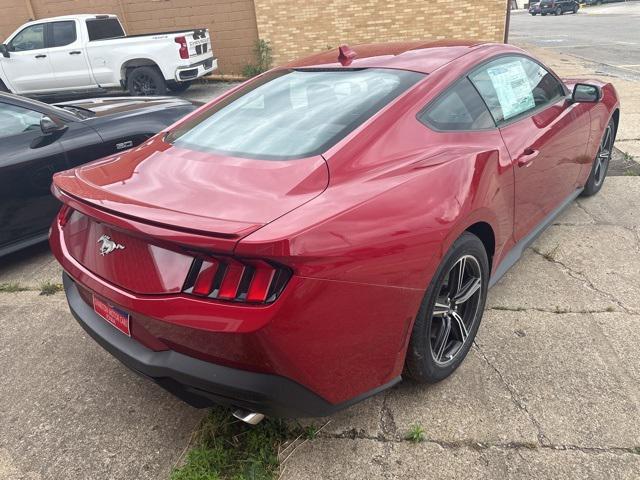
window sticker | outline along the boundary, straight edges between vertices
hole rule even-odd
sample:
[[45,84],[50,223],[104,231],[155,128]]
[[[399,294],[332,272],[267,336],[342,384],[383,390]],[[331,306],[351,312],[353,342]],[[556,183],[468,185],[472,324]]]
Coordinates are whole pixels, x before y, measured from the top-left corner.
[[526,73],[520,61],[516,60],[508,63],[489,68],[487,72],[489,76],[497,94],[499,102],[503,112],[503,118],[506,120],[519,114],[535,107],[535,103],[532,90]]

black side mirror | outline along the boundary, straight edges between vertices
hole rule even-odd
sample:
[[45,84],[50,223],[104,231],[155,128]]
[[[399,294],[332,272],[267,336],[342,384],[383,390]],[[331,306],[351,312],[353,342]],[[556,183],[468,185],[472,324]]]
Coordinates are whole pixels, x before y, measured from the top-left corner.
[[56,122],[56,121],[47,116],[43,116],[40,121],[41,130],[44,135],[48,135],[65,130],[66,129],[66,125],[60,122]]
[[9,50],[6,44],[0,44],[0,52],[5,58],[9,58],[10,56]]
[[572,102],[594,103],[599,101],[601,98],[601,92],[598,86],[580,83],[574,85],[574,87],[571,98]]

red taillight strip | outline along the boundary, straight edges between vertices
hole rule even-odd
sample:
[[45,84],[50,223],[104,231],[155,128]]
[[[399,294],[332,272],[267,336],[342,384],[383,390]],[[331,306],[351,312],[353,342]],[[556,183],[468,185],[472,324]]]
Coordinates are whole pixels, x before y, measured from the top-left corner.
[[200,271],[195,281],[193,288],[192,293],[196,295],[207,296],[212,293],[214,286],[214,280],[220,264],[217,260],[213,260],[209,261],[203,261]]
[[227,271],[224,277],[218,293],[218,298],[230,300],[234,299],[238,296],[240,284],[246,267],[242,264],[233,260],[231,260],[227,267]]
[[270,265],[264,262],[258,261],[254,266],[255,270],[249,286],[246,298],[247,302],[264,302],[268,299],[269,288],[276,273],[276,270]]
[[185,293],[197,296],[230,301],[261,304],[273,302],[283,290],[291,275],[290,271],[286,268],[264,260],[248,259],[237,259],[222,256],[214,258],[195,258],[183,289]]

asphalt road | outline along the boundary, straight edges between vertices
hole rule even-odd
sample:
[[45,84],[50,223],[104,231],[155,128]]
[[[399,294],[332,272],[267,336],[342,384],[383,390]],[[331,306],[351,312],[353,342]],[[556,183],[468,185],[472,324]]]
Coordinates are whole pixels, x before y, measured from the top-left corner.
[[597,7],[583,7],[576,15],[567,13],[560,16],[548,15],[544,17],[538,15],[534,17],[521,11],[514,13],[511,17],[509,37],[510,42],[519,44],[524,43],[555,50],[597,63],[601,73],[614,75],[631,80],[640,81],[640,0],[608,4]]

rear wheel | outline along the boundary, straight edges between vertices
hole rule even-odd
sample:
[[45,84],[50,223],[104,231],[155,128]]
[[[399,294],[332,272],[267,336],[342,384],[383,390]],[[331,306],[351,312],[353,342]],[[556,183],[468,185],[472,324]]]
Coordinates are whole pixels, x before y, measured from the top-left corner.
[[176,93],[180,93],[185,91],[190,87],[192,83],[191,81],[179,82],[172,81],[167,83],[167,86],[169,90]]
[[548,14],[545,13],[541,13],[542,16],[546,16]]
[[141,96],[166,95],[166,82],[165,80],[157,68],[148,66],[142,66],[134,69],[130,72],[127,78],[127,89],[132,96]]
[[582,194],[584,196],[592,196],[599,192],[604,182],[608,169],[613,149],[615,134],[615,124],[611,119],[605,131],[595,159],[593,164],[592,169]]
[[466,231],[460,238],[456,240],[445,256],[430,284],[416,318],[406,358],[405,374],[417,381],[427,383],[435,383],[449,376],[460,364],[467,354],[476,335],[483,313],[487,293],[489,270],[487,254],[480,239]]
[[575,5],[573,9],[573,13],[576,14],[577,14],[579,8],[578,5]]
[[562,15],[563,12],[561,7],[558,7],[555,11],[554,13],[556,16],[561,15]]

